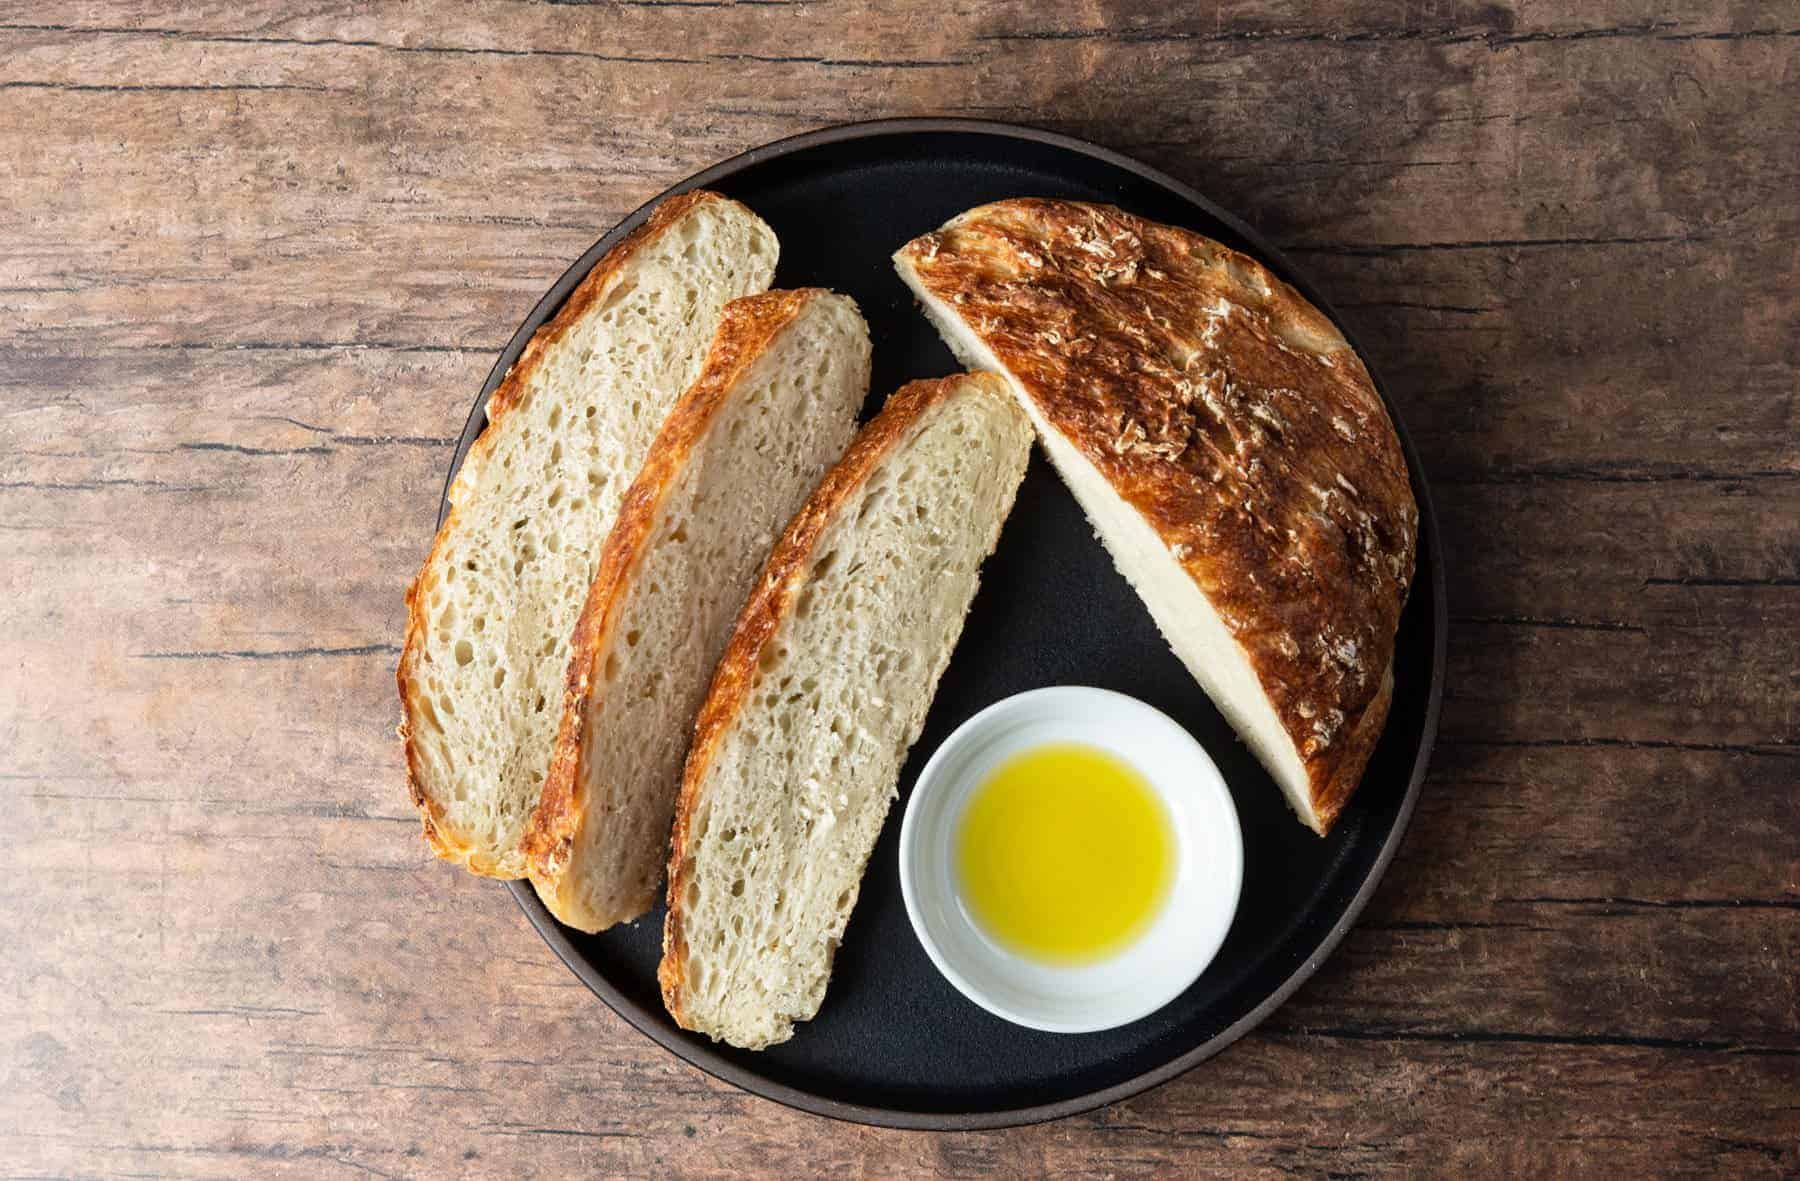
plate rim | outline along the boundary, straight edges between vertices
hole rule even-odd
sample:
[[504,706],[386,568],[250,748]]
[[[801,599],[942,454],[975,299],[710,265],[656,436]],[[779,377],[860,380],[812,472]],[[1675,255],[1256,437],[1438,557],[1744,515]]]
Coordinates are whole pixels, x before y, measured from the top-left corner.
[[1419,743],[1403,801],[1368,873],[1330,930],[1284,981],[1231,1026],[1156,1067],[1105,1088],[1043,1104],[957,1112],[930,1112],[846,1102],[779,1082],[735,1063],[710,1044],[696,1042],[618,990],[587,961],[525,880],[503,882],[531,925],[567,968],[617,1015],[673,1056],[722,1082],[799,1111],[857,1124],[909,1130],[960,1131],[992,1129],[1047,1122],[1105,1107],[1171,1081],[1232,1045],[1276,1011],[1331,956],[1373,897],[1409,827],[1435,746],[1445,690],[1448,622],[1445,568],[1437,516],[1417,450],[1377,371],[1339,315],[1292,262],[1249,224],[1177,178],[1115,150],[1071,135],[1004,121],[954,117],[899,117],[835,124],[773,140],[733,155],[672,184],[625,216],[582,254],[536,303],[497,358],[460,433],[445,480],[436,524],[448,514],[450,487],[484,421],[486,404],[535,331],[546,322],[605,253],[648,218],[652,208],[672,196],[708,185],[769,160],[826,145],[858,140],[926,133],[958,133],[1024,141],[1063,150],[1121,169],[1198,207],[1239,236],[1259,260],[1268,264],[1334,322],[1364,363],[1390,417],[1408,463],[1427,560],[1426,578],[1432,591],[1432,671]]

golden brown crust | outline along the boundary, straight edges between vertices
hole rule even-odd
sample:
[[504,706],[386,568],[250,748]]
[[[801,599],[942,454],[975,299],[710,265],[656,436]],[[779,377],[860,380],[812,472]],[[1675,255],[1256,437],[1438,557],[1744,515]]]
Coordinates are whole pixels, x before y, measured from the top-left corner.
[[[663,201],[642,225],[609,251],[570,294],[557,314],[536,332],[489,399],[485,409],[487,424],[465,456],[461,472],[477,471],[493,447],[497,428],[516,404],[547,349],[569,331],[613,285],[624,265],[634,254],[699,204],[730,199],[706,190],[695,190]],[[412,737],[412,724],[424,700],[414,671],[427,625],[418,592],[427,574],[439,561],[460,513],[452,487],[450,509],[419,572],[406,590],[407,621],[402,652],[395,672],[403,716],[398,732],[404,748],[409,796],[421,815],[424,839],[437,857],[456,863],[479,875],[510,879],[525,876],[523,856],[495,861],[444,830],[442,811],[426,790],[420,757]]]
[[1360,782],[1362,774],[1383,731],[1392,698],[1393,680],[1391,664],[1383,674],[1375,697],[1352,725],[1348,726],[1332,777],[1321,785],[1316,784],[1313,801],[1316,818],[1315,831],[1322,835],[1328,832]]
[[910,382],[890,396],[877,416],[863,427],[840,461],[828,472],[777,541],[735,625],[697,720],[675,813],[671,844],[663,955],[658,971],[666,1008],[680,1025],[689,1028],[682,997],[685,980],[684,892],[692,870],[687,852],[688,832],[702,780],[735,716],[750,698],[762,652],[809,579],[813,549],[842,506],[890,452],[921,425],[926,415],[970,382],[986,385],[994,397],[1011,397],[1001,379],[989,374],[959,374],[948,377]]
[[583,732],[597,689],[596,664],[608,649],[634,573],[646,553],[664,501],[727,396],[776,335],[794,321],[810,301],[826,293],[820,288],[764,292],[728,302],[701,374],[670,411],[648,451],[643,467],[624,496],[618,517],[603,546],[596,575],[575,629],[557,739],[542,794],[523,842],[532,880],[549,889],[562,874],[585,814],[587,770],[585,766]]
[[1218,611],[1246,654],[1306,767],[1322,832],[1356,785],[1384,718],[1395,631],[1413,573],[1417,514],[1398,437],[1363,365],[1326,317],[1255,261],[1198,234],[1142,219],[1109,206],[1024,198],[978,207],[905,246],[895,257],[927,293],[949,305],[1012,373],[1045,420],[1071,443],[1149,523]]

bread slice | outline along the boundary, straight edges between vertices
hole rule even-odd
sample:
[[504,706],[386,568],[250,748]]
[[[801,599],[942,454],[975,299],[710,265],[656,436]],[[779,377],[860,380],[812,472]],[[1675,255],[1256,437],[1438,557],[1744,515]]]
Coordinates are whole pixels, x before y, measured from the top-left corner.
[[899,250],[895,263],[954,352],[968,365],[1004,373],[1035,424],[1050,457],[1178,656],[1280,785],[1300,818],[1323,836],[1360,781],[1390,705],[1395,631],[1414,570],[1417,512],[1397,434],[1364,367],[1328,319],[1258,263],[1203,236],[1098,205],[1022,198],[974,208]]
[[593,932],[651,910],[663,879],[672,816],[695,716],[736,616],[777,534],[850,442],[867,392],[871,354],[868,328],[849,297],[810,289],[768,292],[729,303],[705,369],[666,420],[604,546],[597,575],[575,633],[555,754],[527,842],[534,886],[550,911],[566,925]]
[[768,287],[779,247],[772,231],[746,207],[715,194],[695,191],[663,203],[643,226],[605,256],[531,341],[487,404],[488,425],[472,446],[450,491],[451,509],[407,598],[408,624],[397,672],[410,794],[422,817],[426,840],[437,855],[488,877],[517,878],[527,871],[520,840],[538,798],[555,738],[569,637],[594,575],[598,554],[624,495],[668,409],[696,377],[727,301]]
[[680,1025],[741,1047],[759,1049],[790,1037],[793,1023],[816,1014],[866,865],[892,800],[906,751],[915,742],[977,586],[979,565],[996,541],[1029,457],[1031,427],[991,374],[911,383],[892,396],[786,529],[740,617],[699,717],[675,820],[661,978],[666,1006]]

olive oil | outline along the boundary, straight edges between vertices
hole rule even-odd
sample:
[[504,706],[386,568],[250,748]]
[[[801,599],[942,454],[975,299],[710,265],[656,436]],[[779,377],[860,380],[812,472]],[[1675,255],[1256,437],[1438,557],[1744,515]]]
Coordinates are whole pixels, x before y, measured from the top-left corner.
[[996,941],[1019,954],[1055,964],[1099,960],[1124,948],[1144,932],[1162,909],[1176,872],[1176,843],[1170,818],[1161,798],[1132,766],[1098,748],[1074,742],[1032,747],[1001,764],[974,791],[959,819],[955,840],[955,861],[960,895],[971,919]]

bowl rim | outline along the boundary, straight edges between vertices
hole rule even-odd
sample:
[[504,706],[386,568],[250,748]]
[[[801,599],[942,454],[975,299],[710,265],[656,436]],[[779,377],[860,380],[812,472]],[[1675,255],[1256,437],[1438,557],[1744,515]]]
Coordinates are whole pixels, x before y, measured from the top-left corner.
[[1017,1107],[949,1112],[884,1107],[834,1099],[769,1078],[732,1060],[712,1045],[695,1041],[622,992],[594,968],[524,880],[503,883],[534,929],[577,978],[630,1025],[675,1056],[716,1079],[791,1108],[847,1122],[900,1129],[956,1131],[1003,1128],[1055,1120],[1105,1107],[1169,1082],[1232,1045],[1278,1010],[1331,955],[1368,905],[1409,828],[1437,738],[1445,692],[1448,624],[1447,582],[1439,523],[1420,458],[1405,424],[1353,332],[1298,268],[1257,230],[1186,183],[1118,151],[1073,136],[1006,121],[932,116],[876,119],[831,125],[773,140],[720,161],[667,187],[619,221],[564,272],[532,309],[494,364],[464,425],[446,475],[437,522],[441,527],[456,474],[485,421],[485,405],[539,326],[548,320],[601,257],[648,218],[655,206],[672,195],[707,186],[768,160],[816,148],[887,136],[944,133],[987,136],[1060,149],[1125,172],[1188,201],[1237,235],[1257,259],[1279,274],[1334,323],[1363,361],[1389,414],[1406,458],[1419,514],[1419,547],[1427,559],[1413,586],[1428,585],[1432,595],[1431,677],[1411,772],[1392,825],[1366,875],[1330,929],[1277,988],[1231,1025],[1162,1064],[1110,1086],[1045,1103]]

